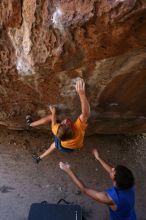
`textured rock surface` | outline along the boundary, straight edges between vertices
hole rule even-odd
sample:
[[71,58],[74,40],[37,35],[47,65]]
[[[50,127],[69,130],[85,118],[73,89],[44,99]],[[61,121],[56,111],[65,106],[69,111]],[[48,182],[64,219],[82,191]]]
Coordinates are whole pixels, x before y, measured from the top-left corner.
[[0,123],[10,128],[17,129],[25,129],[25,115],[29,113],[36,118],[45,114],[48,104],[55,104],[59,109],[59,116],[63,118],[66,114],[73,119],[77,116],[80,110],[78,105],[79,101],[73,86],[77,77],[81,76],[85,79],[87,86],[87,93],[91,105],[92,113],[88,130],[90,134],[97,133],[135,133],[146,132],[146,23],[146,0],[104,0],[100,1],[90,0],[50,0],[22,0],[4,0],[0,2]]

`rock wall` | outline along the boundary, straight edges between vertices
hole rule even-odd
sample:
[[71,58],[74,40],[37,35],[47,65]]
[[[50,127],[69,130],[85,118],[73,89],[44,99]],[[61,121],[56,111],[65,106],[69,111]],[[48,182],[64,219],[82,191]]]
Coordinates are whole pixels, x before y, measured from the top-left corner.
[[25,122],[25,114],[31,114],[36,119],[47,114],[49,104],[57,105],[58,113],[60,119],[66,116],[75,119],[80,111],[79,100],[74,89],[74,85],[77,77],[84,77],[86,84],[88,98],[91,105],[91,115],[88,133],[137,133],[146,132],[146,22],[146,0],[30,0],[4,0],[0,2],[0,124],[4,125],[11,129],[26,129]]

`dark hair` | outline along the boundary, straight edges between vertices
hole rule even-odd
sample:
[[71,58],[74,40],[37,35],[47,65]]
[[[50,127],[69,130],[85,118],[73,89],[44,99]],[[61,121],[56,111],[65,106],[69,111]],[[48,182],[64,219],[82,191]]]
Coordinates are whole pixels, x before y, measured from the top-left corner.
[[134,177],[131,171],[131,169],[130,171],[127,167],[120,165],[119,165],[115,167],[115,176],[114,180],[116,181],[116,184],[119,189],[127,189],[131,188],[134,184]]
[[73,136],[73,129],[69,127],[63,126],[65,125],[60,125],[57,132],[57,136],[61,141],[65,141],[71,139]]

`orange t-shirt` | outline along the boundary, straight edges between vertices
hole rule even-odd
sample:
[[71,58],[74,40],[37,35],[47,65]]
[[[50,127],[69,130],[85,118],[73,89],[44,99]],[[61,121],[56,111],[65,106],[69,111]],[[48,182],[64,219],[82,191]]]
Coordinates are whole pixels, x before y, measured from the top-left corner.
[[[83,143],[85,132],[85,128],[86,130],[87,124],[82,122],[81,121],[79,117],[75,122],[74,125],[74,134],[73,138],[65,141],[61,141],[61,143],[62,147],[72,149],[82,148],[83,147]],[[56,123],[58,124],[56,124],[52,127],[52,131],[55,136],[57,133],[58,128],[60,124]]]

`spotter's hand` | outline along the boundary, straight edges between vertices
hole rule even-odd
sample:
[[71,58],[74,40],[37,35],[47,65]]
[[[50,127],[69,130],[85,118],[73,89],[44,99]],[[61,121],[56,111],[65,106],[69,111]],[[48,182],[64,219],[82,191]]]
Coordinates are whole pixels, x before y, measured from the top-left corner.
[[70,165],[67,163],[60,162],[59,165],[60,169],[61,169],[66,172],[70,169]]

